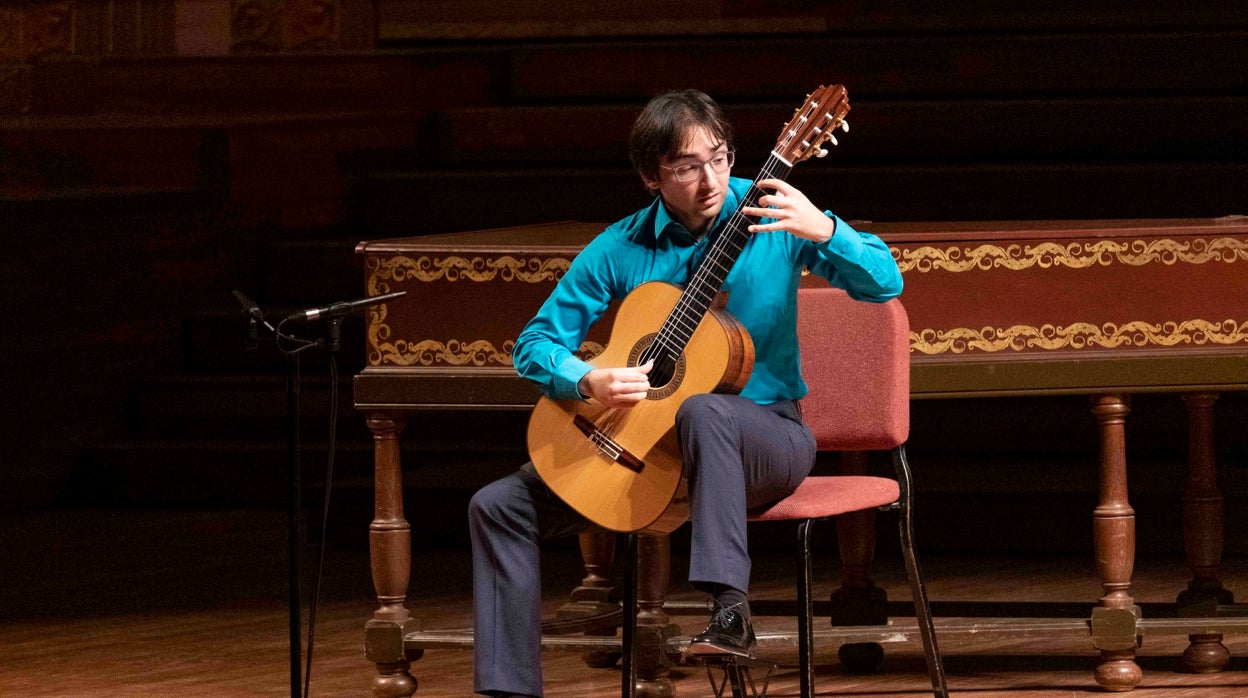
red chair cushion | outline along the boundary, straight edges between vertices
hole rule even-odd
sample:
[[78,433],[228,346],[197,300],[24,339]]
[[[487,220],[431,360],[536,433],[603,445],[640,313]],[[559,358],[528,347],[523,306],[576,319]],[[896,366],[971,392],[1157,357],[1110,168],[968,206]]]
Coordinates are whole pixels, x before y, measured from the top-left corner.
[[795,520],[828,517],[850,512],[875,508],[893,503],[899,498],[899,484],[891,478],[867,476],[812,476],[805,479],[792,494],[768,507],[750,512],[750,521],[766,521]]

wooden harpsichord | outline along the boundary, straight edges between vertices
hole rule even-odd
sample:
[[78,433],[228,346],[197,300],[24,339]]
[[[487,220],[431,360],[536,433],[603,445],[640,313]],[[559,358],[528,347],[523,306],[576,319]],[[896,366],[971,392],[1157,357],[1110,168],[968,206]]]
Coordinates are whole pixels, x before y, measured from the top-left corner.
[[[1086,622],[1100,658],[1095,680],[1110,690],[1130,690],[1143,678],[1133,653],[1144,631],[1186,634],[1192,639],[1183,661],[1191,671],[1218,671],[1230,658],[1219,633],[1248,631],[1245,619],[1221,618],[1231,596],[1218,579],[1223,532],[1222,505],[1214,460],[1212,410],[1219,393],[1248,390],[1248,217],[1212,219],[856,224],[887,241],[906,281],[902,299],[911,320],[912,396],[917,399],[1076,394],[1088,395],[1100,433],[1099,497],[1091,519],[1098,571],[1105,593]],[[539,392],[514,374],[510,359],[513,342],[582,247],[603,227],[595,223],[565,223],[361,243],[368,295],[406,290],[404,298],[370,308],[367,326],[367,365],[355,379],[355,404],[367,417],[376,442],[376,516],[370,530],[372,568],[380,606],[366,629],[368,655],[381,673],[379,684],[408,681],[407,662],[419,648],[405,603],[411,534],[403,515],[398,440],[409,411],[433,409],[530,409]],[[1178,601],[1178,619],[1143,619],[1130,588],[1135,548],[1135,515],[1128,501],[1124,429],[1132,392],[1180,393],[1188,415],[1188,471],[1183,503],[1184,536],[1193,578]],[[604,321],[592,330],[580,350],[587,356],[600,351],[610,326]]]
[[[911,318],[913,390],[916,399],[978,395],[1213,390],[1242,389],[1248,376],[1248,217],[1218,219],[856,224],[888,241],[905,279],[904,303]],[[571,222],[360,243],[356,252],[365,256],[367,293],[408,290],[406,297],[374,308],[368,319],[367,365],[356,380],[356,405],[361,409],[469,407],[528,408],[538,394],[513,373],[510,360],[511,344],[582,246],[603,228],[600,224]],[[581,347],[585,354],[597,353],[607,334],[601,322]]]

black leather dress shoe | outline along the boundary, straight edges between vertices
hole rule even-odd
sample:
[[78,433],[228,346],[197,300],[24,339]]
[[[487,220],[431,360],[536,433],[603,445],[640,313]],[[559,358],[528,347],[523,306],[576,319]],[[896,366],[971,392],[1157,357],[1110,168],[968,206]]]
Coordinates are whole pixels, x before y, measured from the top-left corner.
[[692,639],[689,651],[690,655],[721,655],[728,654],[745,657],[755,657],[756,637],[749,620],[733,607],[726,607],[717,606],[706,629]]

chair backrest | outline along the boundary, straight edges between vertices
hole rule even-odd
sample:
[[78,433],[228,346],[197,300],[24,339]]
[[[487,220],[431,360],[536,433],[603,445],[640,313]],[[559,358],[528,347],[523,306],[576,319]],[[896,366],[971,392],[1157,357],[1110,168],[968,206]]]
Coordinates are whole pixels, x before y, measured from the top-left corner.
[[798,295],[798,332],[803,375],[810,391],[802,401],[803,418],[815,435],[819,450],[887,450],[906,442],[909,428],[909,324],[905,309],[897,298],[884,303],[855,301],[842,290],[826,287],[800,288]]

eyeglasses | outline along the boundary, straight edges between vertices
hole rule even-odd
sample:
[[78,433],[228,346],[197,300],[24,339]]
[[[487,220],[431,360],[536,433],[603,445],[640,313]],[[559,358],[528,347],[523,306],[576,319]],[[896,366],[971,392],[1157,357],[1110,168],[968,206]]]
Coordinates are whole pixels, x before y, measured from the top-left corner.
[[661,168],[670,170],[678,182],[684,183],[697,179],[706,165],[710,165],[713,170],[720,173],[725,172],[733,166],[735,159],[735,151],[728,151],[716,155],[708,160],[693,164],[688,164],[677,167],[671,167],[660,165]]

